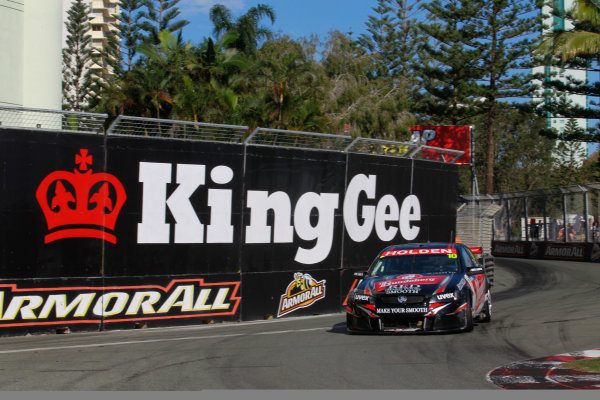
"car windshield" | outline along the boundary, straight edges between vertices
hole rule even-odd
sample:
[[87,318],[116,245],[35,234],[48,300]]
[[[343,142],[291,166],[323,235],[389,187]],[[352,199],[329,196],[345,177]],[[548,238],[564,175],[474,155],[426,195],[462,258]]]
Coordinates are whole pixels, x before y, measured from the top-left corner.
[[404,274],[427,274],[454,273],[459,271],[459,266],[457,254],[436,254],[414,255],[383,256],[379,258],[371,268],[369,275],[374,276],[399,275]]

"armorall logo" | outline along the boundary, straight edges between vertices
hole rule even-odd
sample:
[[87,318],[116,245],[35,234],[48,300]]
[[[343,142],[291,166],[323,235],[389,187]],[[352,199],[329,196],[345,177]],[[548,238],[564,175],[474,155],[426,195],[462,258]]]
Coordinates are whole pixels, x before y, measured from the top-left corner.
[[294,279],[287,287],[286,291],[281,297],[277,317],[279,317],[292,312],[298,309],[308,307],[317,301],[325,297],[325,280],[317,281],[310,275],[298,272],[294,274]]
[[73,172],[65,171],[55,171],[44,178],[37,189],[36,198],[45,216],[48,228],[51,232],[45,236],[45,243],[66,238],[82,237],[99,238],[116,244],[115,234],[105,231],[114,229],[118,215],[127,197],[124,187],[116,177],[107,173],[94,173],[87,167],[93,163],[92,155],[88,154],[88,149],[80,149],[80,154],[75,155],[75,162],[80,167]]
[[173,280],[165,286],[156,285],[124,286],[99,286],[20,288],[15,284],[0,284],[0,328],[35,325],[78,324],[108,323],[113,322],[162,320],[167,319],[210,317],[236,315],[241,299],[238,295],[240,281],[209,283],[196,278]]

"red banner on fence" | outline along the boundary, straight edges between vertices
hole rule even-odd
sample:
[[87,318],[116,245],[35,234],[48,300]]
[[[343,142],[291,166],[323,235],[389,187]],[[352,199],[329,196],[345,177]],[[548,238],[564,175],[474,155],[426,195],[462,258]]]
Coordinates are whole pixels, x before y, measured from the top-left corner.
[[464,154],[457,160],[456,164],[463,165],[471,165],[471,159],[470,136],[471,126],[413,126],[408,128],[412,134],[411,140],[429,146],[464,151]]

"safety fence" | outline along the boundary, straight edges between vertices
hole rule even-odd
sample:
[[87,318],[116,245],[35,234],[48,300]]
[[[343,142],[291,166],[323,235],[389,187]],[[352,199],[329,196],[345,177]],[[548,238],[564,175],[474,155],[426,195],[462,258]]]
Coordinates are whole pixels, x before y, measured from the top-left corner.
[[4,106],[0,104],[0,128],[27,129],[60,132],[75,132],[111,135],[140,136],[148,138],[158,138],[192,140],[215,142],[242,143],[246,145],[255,145],[312,149],[357,153],[425,160],[453,164],[463,155],[464,151],[429,146],[412,142],[401,142],[359,137],[355,138],[345,135],[264,128],[257,128],[251,131],[247,126],[230,125],[139,117],[119,115],[104,129],[108,121],[108,115],[104,114]]
[[[4,190],[0,202],[0,335],[59,330],[93,330],[273,318],[341,311],[349,289],[355,285],[354,271],[367,269],[375,255],[387,245],[416,241],[447,241],[455,237],[458,169],[454,162],[459,153],[407,143],[352,138],[348,136],[232,126],[120,116],[106,130],[70,129],[60,126],[11,127],[4,108],[0,110],[0,185]],[[71,121],[83,115],[60,112],[61,120]]]
[[[465,209],[493,210],[487,216],[487,220],[491,222],[490,227],[491,239],[494,244],[493,255],[549,258],[597,261],[600,257],[598,221],[600,214],[600,182],[543,189],[488,195],[462,196]],[[474,228],[481,225],[485,219],[481,215],[472,218]],[[467,230],[463,228],[467,237]]]

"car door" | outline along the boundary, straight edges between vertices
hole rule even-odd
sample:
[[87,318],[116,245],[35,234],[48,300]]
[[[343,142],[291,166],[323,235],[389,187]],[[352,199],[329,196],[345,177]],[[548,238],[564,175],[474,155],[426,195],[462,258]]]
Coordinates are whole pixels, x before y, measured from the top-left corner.
[[[472,306],[474,314],[478,314],[482,309],[485,301],[485,297],[487,290],[487,283],[485,271],[482,267],[481,272],[477,272],[471,275],[466,273],[465,278],[468,285],[471,290],[473,302]],[[476,268],[480,267],[471,251],[467,248],[461,246],[459,252],[463,264],[467,270],[470,268]]]

